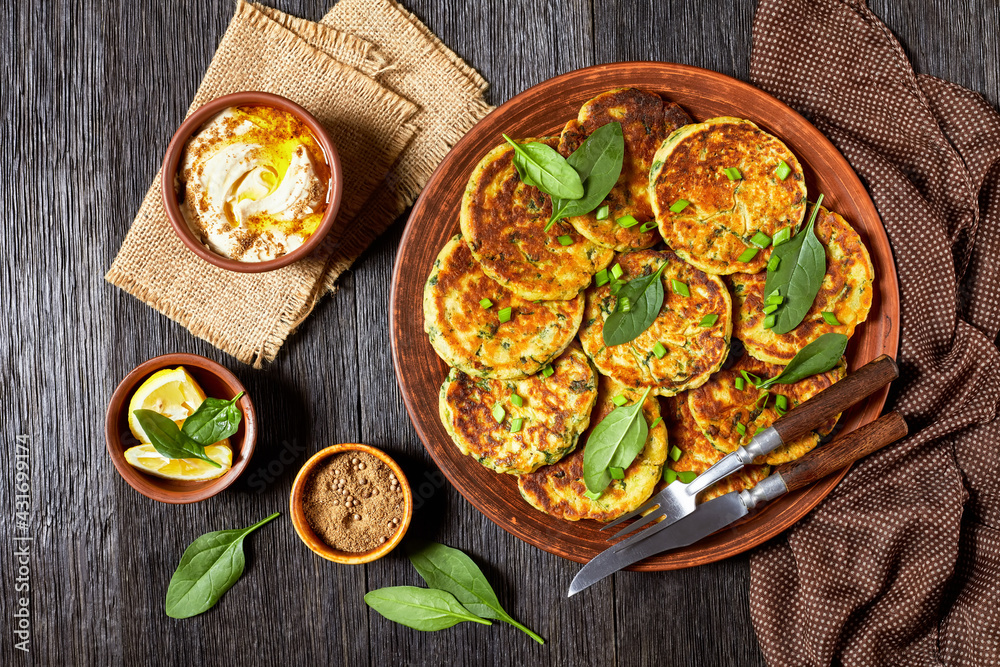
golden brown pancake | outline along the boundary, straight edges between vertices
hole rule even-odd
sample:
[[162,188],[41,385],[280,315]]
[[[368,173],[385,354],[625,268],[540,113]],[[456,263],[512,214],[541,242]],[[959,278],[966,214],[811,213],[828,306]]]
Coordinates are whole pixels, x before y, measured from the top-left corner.
[[[474,458],[483,465],[500,473],[521,474],[533,471],[543,465],[554,463],[573,450],[581,433],[588,427],[592,408],[597,398],[597,377],[586,356],[575,346],[571,346],[553,364],[554,373],[547,377],[541,373],[519,380],[502,380],[473,377],[453,368],[441,389],[439,404],[440,416],[447,431],[460,451]],[[498,406],[504,411],[499,423],[493,410]],[[523,400],[520,408],[511,397],[517,395]],[[515,419],[522,419],[520,430],[515,429]]]
[[[600,521],[610,521],[638,507],[649,498],[662,475],[662,467],[667,455],[667,431],[662,421],[649,431],[645,446],[628,468],[624,470],[624,480],[613,480],[596,501],[586,496],[586,487],[583,477],[583,461],[586,441],[595,426],[617,407],[613,401],[614,397],[621,395],[631,404],[640,399],[643,391],[630,389],[602,375],[599,381],[599,397],[591,420],[592,424],[581,447],[555,464],[545,466],[530,474],[518,477],[518,486],[522,496],[530,504],[541,511],[566,520],[594,519]],[[649,426],[660,417],[659,403],[650,393],[643,406],[643,414]]]
[[[716,276],[709,275],[680,260],[670,251],[643,250],[619,255],[616,262],[623,270],[622,280],[629,280],[654,273],[663,262],[668,263],[661,277],[664,285],[664,300],[659,315],[652,325],[631,342],[609,347],[605,345],[603,335],[605,321],[616,307],[617,297],[611,293],[611,284],[588,288],[586,309],[580,337],[584,350],[600,371],[631,387],[652,387],[654,394],[668,396],[702,384],[722,365],[728,353],[732,311],[730,296],[722,280]],[[676,295],[670,285],[673,278],[688,286],[690,297]],[[701,326],[703,317],[713,314],[718,317],[712,326]],[[655,353],[657,342],[664,347],[662,359]]]
[[[573,298],[590,283],[593,275],[607,266],[613,257],[611,250],[597,246],[580,234],[565,220],[557,221],[548,232],[544,231],[551,214],[551,198],[521,181],[513,164],[514,149],[506,143],[490,151],[474,169],[463,197],[460,221],[462,234],[486,274],[522,298],[529,300],[565,300]],[[538,141],[555,148],[559,139],[550,137],[519,142]],[[560,243],[560,236],[569,244]]]
[[[625,148],[622,170],[617,183],[603,202],[593,212],[569,218],[570,223],[583,235],[598,245],[622,252],[651,247],[660,240],[659,234],[655,227],[645,232],[641,230],[642,223],[655,220],[648,196],[649,173],[655,153],[667,136],[679,127],[691,123],[691,118],[676,104],[664,101],[657,93],[631,88],[620,88],[603,93],[591,99],[582,106],[577,118],[567,123],[560,138],[559,151],[566,158],[581,145],[594,131],[611,122],[619,122],[622,127]],[[626,228],[617,223],[618,219],[628,215],[634,217],[639,224]],[[610,211],[604,220],[597,220],[598,212],[605,204]]]
[[[574,338],[582,320],[584,308],[583,294],[566,301],[529,301],[517,296],[485,274],[459,235],[446,244],[437,258],[424,290],[424,328],[436,352],[450,365],[470,375],[506,379],[521,378],[536,372],[562,352]],[[509,321],[500,322],[500,312],[511,308]],[[481,299],[489,299],[488,307],[482,306]]]
[[[650,176],[650,199],[662,236],[679,257],[708,273],[726,275],[738,272],[755,273],[765,268],[772,249],[760,249],[750,261],[738,260],[747,249],[757,247],[750,241],[758,231],[771,237],[781,228],[800,223],[804,217],[806,189],[799,161],[781,141],[744,119],[721,117],[679,128],[663,144],[655,156]],[[785,180],[780,180],[774,172],[783,160],[792,171]],[[738,169],[742,177],[732,181],[725,171],[728,167]],[[690,203],[682,211],[671,210],[681,199]]]
[[[734,334],[742,341],[748,353],[759,360],[786,365],[799,350],[825,333],[836,332],[852,337],[857,325],[866,320],[871,307],[873,292],[874,269],[868,253],[859,236],[841,216],[821,207],[815,226],[816,235],[826,248],[826,274],[819,292],[812,306],[801,323],[793,330],[784,334],[777,334],[763,327],[766,273],[749,274],[737,273],[728,277],[737,313],[734,324]],[[827,324],[823,316],[824,311],[833,313],[840,325]]]

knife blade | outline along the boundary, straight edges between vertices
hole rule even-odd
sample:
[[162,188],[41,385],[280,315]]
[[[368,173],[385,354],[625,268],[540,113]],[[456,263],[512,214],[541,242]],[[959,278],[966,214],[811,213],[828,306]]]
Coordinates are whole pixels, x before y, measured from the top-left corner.
[[892,412],[790,463],[783,465],[749,491],[732,492],[701,504],[690,514],[660,530],[654,526],[602,552],[584,566],[570,584],[568,596],[572,596],[617,571],[655,554],[690,545],[744,517],[760,505],[816,481],[838,470],[904,436],[907,432],[906,423],[898,412]]

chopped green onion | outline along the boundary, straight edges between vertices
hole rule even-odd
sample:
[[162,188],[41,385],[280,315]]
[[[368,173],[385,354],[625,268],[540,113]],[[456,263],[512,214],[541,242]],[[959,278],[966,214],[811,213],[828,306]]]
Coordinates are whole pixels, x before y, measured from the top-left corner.
[[521,431],[523,424],[524,418],[512,418],[510,425],[510,433],[517,433]]
[[630,228],[640,223],[634,216],[630,215],[626,215],[621,217],[616,220],[617,224],[624,228]]
[[759,253],[759,249],[755,247],[748,247],[737,259],[741,262],[745,263],[750,261]]
[[739,422],[736,426],[736,428],[737,432],[741,435],[745,435],[746,433],[746,428],[744,424],[740,423]]
[[772,238],[761,232],[757,231],[751,239],[751,243],[752,243],[760,248],[765,248],[769,246],[772,242]]
[[631,308],[631,303],[629,297],[623,295],[620,299],[619,310],[624,313],[630,312]]
[[750,384],[755,386],[761,382],[761,378],[755,375],[744,370],[741,370],[740,373],[745,380]]
[[683,452],[674,444],[669,451],[669,455],[671,459],[676,462],[681,457]]
[[791,236],[791,226],[780,228],[776,233],[775,233],[772,240],[775,247],[776,247],[790,240]]
[[764,430],[766,430],[761,426],[756,426],[755,430],[753,435],[754,437]]
[[758,410],[763,410],[767,405],[770,395],[767,391],[761,393],[761,395],[754,404]]
[[625,282],[615,279],[611,283],[610,290],[612,295],[617,295],[620,291]]
[[554,371],[553,367],[549,364],[542,368],[541,373],[543,377],[547,378],[553,375]]
[[763,325],[765,329],[771,329],[775,325],[776,319],[776,315],[773,313],[766,315]]
[[686,297],[690,297],[690,291],[688,285],[680,281],[675,279],[671,279],[671,283],[672,291],[676,294]]
[[620,264],[617,263],[612,267],[611,272],[614,278],[618,279],[622,277],[623,272],[622,267],[621,269]]
[[734,181],[742,179],[742,175],[739,169],[735,167],[729,167],[724,170],[725,174],[726,174],[730,181]]
[[832,326],[840,326],[841,323],[833,312],[823,311],[821,314],[823,318],[826,323]]
[[772,253],[768,262],[767,267],[767,271],[772,272],[776,271],[780,264],[781,258],[776,254]]
[[573,240],[571,236],[567,235],[563,235],[556,237],[561,246],[569,246],[573,244]]
[[646,233],[656,228],[657,224],[655,220],[644,222],[640,228],[640,232]]
[[597,288],[604,285],[608,283],[610,279],[608,275],[608,269],[603,269],[595,275],[595,280]]
[[484,298],[479,302],[482,308],[487,309],[491,307],[492,307],[493,303],[490,299],[486,298]]
[[776,289],[772,294],[765,299],[765,304],[770,305],[780,305],[783,303],[784,299]]
[[612,398],[612,402],[617,406],[621,406],[625,405],[628,401],[623,395],[619,394]]
[[662,359],[666,355],[666,350],[664,346],[658,341],[654,345],[652,350],[654,354],[658,359]]
[[678,473],[678,478],[681,482],[686,484],[691,482],[697,477],[697,473],[693,471],[686,471]]
[[655,428],[658,424],[662,422],[662,417],[657,417],[652,424],[649,425],[649,429],[651,430]]
[[735,388],[739,391],[745,390],[745,380],[741,377],[736,377],[734,381]]
[[668,485],[676,481],[678,476],[676,471],[670,468],[664,468],[663,472],[663,476],[664,482]]
[[686,200],[680,199],[670,206],[669,210],[674,213],[680,213],[691,203]]
[[510,400],[513,405],[517,407],[522,407],[524,402],[522,397],[515,393],[510,395]]
[[704,316],[699,323],[699,326],[704,327],[710,327],[716,324],[718,320],[718,315],[713,313],[714,314],[708,314]]
[[597,500],[601,497],[602,493],[600,492],[595,493],[588,490],[584,490],[584,495],[588,498],[592,500]]
[[505,417],[506,413],[505,409],[497,402],[492,409],[492,415],[497,423],[502,423]]
[[767,304],[763,309],[763,313],[766,315],[774,312],[779,308],[778,304]]
[[596,217],[597,220],[604,220],[609,217],[610,209],[610,205],[604,205],[597,210]]
[[499,322],[502,323],[508,322],[512,316],[512,307],[507,307],[498,311]]
[[786,396],[781,394],[777,394],[775,400],[776,406],[780,411],[784,411],[788,409],[788,400]]
[[620,480],[624,479],[624,470],[619,467],[609,467],[608,471],[611,478],[616,480]]
[[776,168],[775,173],[778,178],[783,181],[790,175],[791,169],[787,163],[783,160],[781,160]]

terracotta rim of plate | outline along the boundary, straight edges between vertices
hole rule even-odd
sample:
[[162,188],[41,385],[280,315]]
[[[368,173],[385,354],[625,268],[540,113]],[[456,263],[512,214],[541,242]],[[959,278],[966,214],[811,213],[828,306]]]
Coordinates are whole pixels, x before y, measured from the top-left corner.
[[[333,227],[341,201],[343,186],[342,170],[338,152],[329,134],[319,121],[301,106],[284,97],[270,93],[248,91],[226,95],[210,101],[189,115],[174,134],[165,152],[160,175],[162,201],[172,228],[187,248],[204,260],[220,268],[236,272],[253,273],[271,271],[288,265],[310,254],[323,240]],[[327,207],[318,227],[302,245],[286,254],[274,259],[260,262],[243,262],[218,255],[202,244],[189,227],[180,209],[177,199],[174,178],[187,142],[207,121],[226,108],[241,105],[270,106],[295,115],[309,128],[322,148],[330,170],[330,186]]]
[[[383,451],[368,445],[357,443],[343,443],[330,446],[318,452],[303,464],[294,481],[289,500],[291,518],[296,532],[302,541],[316,554],[328,560],[343,564],[361,564],[371,562],[381,558],[393,550],[402,540],[410,525],[414,508],[412,492],[405,474],[395,460]],[[303,507],[303,495],[306,481],[318,464],[332,456],[344,452],[362,452],[372,455],[388,466],[395,476],[403,490],[404,514],[399,526],[394,534],[383,544],[365,552],[349,552],[336,549],[325,543],[313,530],[306,519]]]
[[[106,415],[105,431],[107,448],[111,459],[120,476],[134,489],[150,499],[169,504],[187,504],[201,501],[218,494],[231,485],[247,467],[255,448],[257,425],[255,408],[243,385],[233,373],[216,362],[199,355],[183,353],[174,353],[154,357],[135,368],[120,382],[110,399]],[[206,374],[213,377],[229,392],[228,396],[214,396],[206,390],[207,395],[217,398],[230,398],[244,392],[238,403],[243,415],[239,431],[229,440],[233,450],[233,465],[226,473],[215,479],[198,482],[183,482],[164,479],[147,474],[129,464],[124,457],[125,445],[122,441],[123,432],[128,430],[126,410],[133,393],[154,372],[173,366],[185,366],[192,375]],[[203,382],[199,381],[202,389],[206,389]]]

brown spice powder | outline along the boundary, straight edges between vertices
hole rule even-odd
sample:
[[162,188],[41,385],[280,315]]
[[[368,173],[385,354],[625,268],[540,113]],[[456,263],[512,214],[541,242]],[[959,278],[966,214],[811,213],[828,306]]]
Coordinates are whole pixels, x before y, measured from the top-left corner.
[[306,481],[303,496],[303,507],[306,520],[319,538],[335,549],[355,553],[368,551],[387,541],[399,528],[404,516],[404,496],[402,488],[391,469],[374,456],[363,452],[344,452],[331,457],[317,467]]

